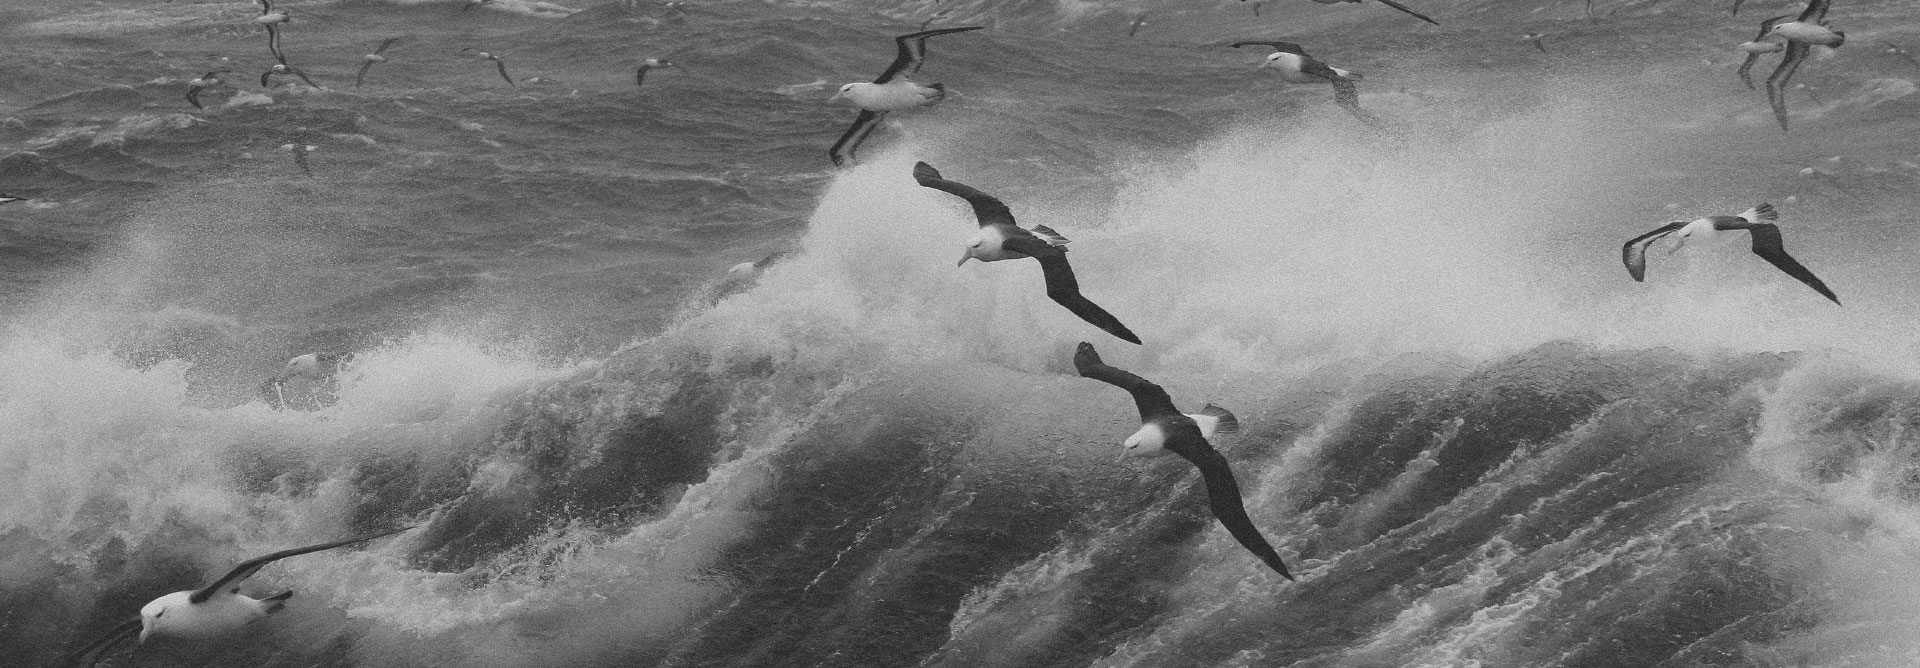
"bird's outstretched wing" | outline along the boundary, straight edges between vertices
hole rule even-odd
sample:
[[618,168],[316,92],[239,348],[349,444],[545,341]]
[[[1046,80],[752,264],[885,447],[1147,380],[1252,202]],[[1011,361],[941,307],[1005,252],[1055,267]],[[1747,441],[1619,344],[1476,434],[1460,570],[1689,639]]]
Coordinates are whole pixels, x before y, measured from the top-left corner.
[[1303,56],[1307,56],[1306,52],[1298,45],[1290,42],[1274,41],[1243,41],[1232,43],[1230,46],[1234,48],[1238,48],[1246,46],[1267,46],[1272,48],[1279,52],[1283,52],[1292,53]]
[[1837,304],[1841,303],[1837,297],[1820,279],[1789,255],[1784,249],[1782,237],[1776,225],[1767,223],[1754,223],[1747,227],[1752,237],[1752,252],[1764,259],[1780,270],[1800,281]]
[[304,71],[296,68],[288,67],[289,71],[311,87],[317,89],[322,88],[307,76]]
[[1437,21],[1393,0],[1379,0],[1381,3],[1410,15],[1428,23],[1436,26],[1440,25]]
[[1195,465],[1200,471],[1206,488],[1211,510],[1216,518],[1240,544],[1282,576],[1291,581],[1295,579],[1275,550],[1254,525],[1246,512],[1237,482],[1228,462],[1199,435],[1197,427],[1188,426],[1169,436],[1166,447]]
[[1008,238],[1002,242],[1002,248],[1034,257],[1041,265],[1048,296],[1083,320],[1125,341],[1141,345],[1140,339],[1115,317],[1082,295],[1073,272],[1066,258],[1064,247],[1056,246],[1028,233],[1024,236]]
[[1646,248],[1655,241],[1684,227],[1688,222],[1681,221],[1670,223],[1626,242],[1623,246],[1623,261],[1631,277],[1636,281],[1644,281]]
[[363,62],[356,75],[355,87],[358,88],[362,85],[365,75],[370,68],[377,61],[367,60]]
[[1809,0],[1808,5],[1798,17],[1797,21],[1818,24],[1824,22],[1831,4],[1830,0]]
[[1134,399],[1143,423],[1181,415],[1174,403],[1162,387],[1137,375],[1105,364],[1091,343],[1079,342],[1074,357],[1075,368],[1081,376],[1107,383],[1128,391]]
[[270,52],[279,63],[285,64],[287,61],[280,47],[280,37],[277,25],[269,22],[265,27],[268,34]]
[[372,540],[405,531],[415,527],[411,525],[338,541],[276,552],[241,563],[218,580],[204,588],[196,591],[189,598],[190,603],[202,603],[221,590],[236,584],[254,574],[268,564],[281,559]]
[[1786,107],[1784,90],[1787,83],[1810,53],[1810,45],[1798,42],[1789,42],[1786,47],[1780,64],[1767,80],[1767,90],[1770,104],[1783,131],[1788,131],[1788,116]]
[[199,93],[206,87],[202,86],[189,86],[186,92],[186,99],[197,109],[204,109],[203,105],[197,99]]
[[504,61],[498,58],[494,58],[493,61],[496,65],[497,70],[504,80],[512,86],[517,87],[517,83],[509,76],[504,65]]
[[887,112],[882,111],[862,110],[848,130],[840,137],[830,149],[829,154],[834,164],[839,167],[844,167],[854,162],[858,148],[878,126],[881,119]]
[[926,51],[926,40],[933,36],[984,29],[984,26],[969,26],[970,27],[947,28],[921,31],[896,37],[897,54],[895,59],[880,76],[874,79],[871,83],[884,84],[899,76],[909,76],[917,72],[924,62]]
[[121,623],[69,656],[65,666],[82,666],[80,662],[91,654],[92,658],[84,663],[85,668],[90,668],[98,663],[99,659],[121,641],[133,636],[142,626],[142,619],[137,616]]
[[975,188],[956,182],[944,179],[940,172],[925,162],[916,162],[912,173],[915,179],[921,186],[938,190],[960,197],[970,204],[980,225],[1004,224],[1015,225],[1015,219],[1010,210],[1002,201]]
[[381,55],[390,47],[395,43],[407,37],[403,35],[389,38],[383,41],[376,49],[373,53],[373,55]]

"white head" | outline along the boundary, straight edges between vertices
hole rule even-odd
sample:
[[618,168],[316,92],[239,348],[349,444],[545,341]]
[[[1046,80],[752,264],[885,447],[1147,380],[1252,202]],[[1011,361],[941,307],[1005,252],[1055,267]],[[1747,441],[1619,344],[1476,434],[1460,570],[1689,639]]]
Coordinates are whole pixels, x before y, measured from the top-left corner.
[[143,607],[140,612],[142,628],[138,639],[143,643],[151,636],[157,633],[165,635],[169,633],[171,625],[178,620],[178,614],[171,620],[166,615],[170,610],[179,609],[184,610],[186,606],[192,605],[188,599],[192,592],[181,591],[158,598]]
[[1144,425],[1137,431],[1123,442],[1123,455],[1129,457],[1152,457],[1170,454],[1165,448],[1166,434],[1158,423],[1149,423]]
[[963,266],[968,260],[975,259],[980,259],[984,262],[988,260],[979,256],[982,254],[984,244],[986,240],[984,234],[976,234],[968,244],[964,247],[962,256],[955,266]]
[[870,85],[872,84],[852,83],[848,83],[839,88],[835,95],[832,96],[829,101],[845,99],[850,99],[850,97],[861,85]]

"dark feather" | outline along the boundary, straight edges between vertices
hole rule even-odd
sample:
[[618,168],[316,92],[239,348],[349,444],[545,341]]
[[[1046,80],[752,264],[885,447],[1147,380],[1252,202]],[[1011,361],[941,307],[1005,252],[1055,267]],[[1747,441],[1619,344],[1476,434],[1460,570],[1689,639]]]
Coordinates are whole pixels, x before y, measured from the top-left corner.
[[897,51],[896,58],[880,76],[874,79],[871,83],[882,84],[887,83],[898,76],[909,76],[917,72],[924,63],[927,39],[934,36],[984,29],[983,25],[970,27],[948,28],[922,31],[896,37]]
[[220,579],[202,589],[195,591],[189,598],[189,603],[203,603],[218,592],[251,576],[267,565],[277,560],[372,540],[412,529],[412,525],[338,541],[276,552],[241,563]]
[[1016,225],[1016,221],[1010,210],[1002,201],[975,188],[946,179],[934,168],[924,162],[917,162],[913,170],[913,176],[921,186],[939,190],[959,197],[970,203],[981,227],[995,224]]
[[1379,0],[1381,3],[1410,15],[1428,23],[1436,26],[1440,25],[1437,21],[1423,14],[1416,12],[1408,7],[1399,3],[1394,0]]
[[512,86],[517,87],[517,85],[507,72],[503,60],[496,58],[492,58],[501,77]]
[[66,665],[80,665],[79,661],[92,653],[92,658],[84,664],[87,668],[92,667],[116,645],[121,641],[133,636],[142,626],[142,618],[137,617],[124,621],[71,655]]
[[1780,270],[1800,281],[1837,304],[1841,303],[1835,294],[1816,276],[1793,258],[1785,251],[1782,237],[1776,225],[1768,223],[1749,223],[1741,222],[1726,229],[1747,229],[1752,237],[1752,252],[1764,259]]
[[1789,42],[1779,65],[1767,80],[1767,90],[1770,104],[1783,132],[1788,131],[1788,116],[1785,101],[1784,87],[1810,53],[1810,45],[1798,42]]
[[1644,281],[1645,267],[1645,250],[1653,242],[1684,227],[1688,223],[1685,221],[1670,223],[1626,242],[1623,246],[1622,253],[1623,262],[1632,278],[1637,281]]
[[1830,0],[1809,0],[1808,5],[1798,17],[1796,21],[1818,24],[1823,23],[1830,7]]
[[1303,48],[1296,44],[1287,42],[1275,41],[1242,41],[1229,45],[1234,48],[1239,48],[1245,46],[1268,46],[1280,52],[1286,52],[1308,57]]
[[1066,248],[1051,245],[1029,233],[1026,237],[1010,238],[1003,242],[1003,248],[1033,257],[1041,264],[1048,296],[1083,320],[1125,341],[1141,345],[1140,339],[1115,317],[1082,295],[1073,272],[1066,258]]
[[852,125],[835,143],[830,149],[829,154],[836,167],[844,167],[853,163],[858,148],[874,130],[887,112],[881,111],[862,110]]
[[1081,376],[1101,381],[1124,389],[1133,397],[1143,423],[1182,415],[1164,389],[1156,384],[1132,373],[1105,364],[1091,343],[1080,342],[1074,357],[1075,368]]

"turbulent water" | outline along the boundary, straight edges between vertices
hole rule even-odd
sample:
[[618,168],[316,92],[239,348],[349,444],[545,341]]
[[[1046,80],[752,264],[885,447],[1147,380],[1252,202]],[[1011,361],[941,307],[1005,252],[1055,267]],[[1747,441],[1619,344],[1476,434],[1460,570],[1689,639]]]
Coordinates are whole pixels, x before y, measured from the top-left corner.
[[[293,588],[290,608],[227,639],[120,645],[101,666],[446,667],[1912,666],[1920,662],[1920,398],[1920,232],[1920,65],[1887,46],[1920,47],[1920,6],[1908,0],[1837,0],[1829,18],[1849,40],[1798,71],[1790,134],[1732,71],[1759,21],[1798,3],[1627,0],[1406,0],[1445,24],[1434,28],[1381,5],[1207,0],[867,0],[659,3],[288,2],[283,49],[326,90],[256,84],[270,60],[250,2],[3,0],[0,25],[0,191],[30,199],[0,207],[0,650],[5,665],[52,666],[162,593],[201,586],[250,556],[411,523],[398,537],[277,562],[244,585],[253,595]],[[1237,471],[1249,512],[1301,578],[1287,583],[1236,544],[1209,514],[1199,476],[1184,461],[1119,458],[1137,415],[1125,392],[1072,374],[1071,349],[1084,339],[1115,365],[1163,383],[1182,407],[1228,406],[1247,429],[1215,440]],[[962,201],[913,183],[918,159],[1068,236],[1083,290],[1146,340],[1136,348],[1090,327],[1047,299],[1033,262],[953,265],[974,224]],[[841,82],[869,80],[892,58],[891,38],[928,22],[991,28],[934,39],[920,79],[955,91],[940,107],[894,115],[844,171],[825,155],[855,112],[826,100]],[[1735,212],[1765,200],[1779,208],[1788,249],[1842,297],[1839,308],[1733,243],[1652,254],[1645,284],[1621,269],[1619,244],[1668,221]],[[1325,86],[1282,85],[1238,39],[1285,39],[1364,77],[1361,100],[1389,129],[1375,131],[1338,109]],[[332,381],[292,380],[279,410],[259,390],[287,358],[314,350],[357,353]],[[753,284],[723,280],[727,266],[791,249]],[[186,104],[186,81],[224,66],[231,84]],[[357,87],[360,55],[404,35]],[[633,87],[633,67],[649,56],[677,62]],[[500,54],[514,86],[463,46]],[[281,144],[313,144],[306,175]]]

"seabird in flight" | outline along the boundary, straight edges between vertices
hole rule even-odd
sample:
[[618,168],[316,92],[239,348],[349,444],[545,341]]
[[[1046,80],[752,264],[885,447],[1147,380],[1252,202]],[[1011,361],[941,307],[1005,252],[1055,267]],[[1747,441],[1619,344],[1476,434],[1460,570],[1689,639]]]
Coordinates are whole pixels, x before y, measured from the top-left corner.
[[461,48],[461,52],[473,51],[483,58],[494,62],[501,77],[512,86],[517,87],[517,85],[514,81],[508,74],[505,68],[504,63],[499,57],[492,54],[490,52],[478,50],[470,47]]
[[386,39],[379,45],[375,51],[364,56],[362,65],[357,73],[355,87],[359,88],[362,84],[366,73],[374,64],[386,62],[386,58],[382,54],[394,43],[404,38],[403,35]]
[[668,68],[675,67],[675,64],[669,61],[654,58],[650,58],[643,61],[636,71],[636,87],[643,86],[647,72],[652,69]]
[[1711,239],[1721,231],[1746,230],[1750,233],[1753,253],[1838,304],[1840,300],[1824,283],[1785,251],[1781,234],[1775,224],[1762,221],[1778,220],[1778,214],[1770,204],[1762,203],[1736,216],[1711,216],[1689,221],[1672,222],[1626,242],[1623,248],[1623,260],[1632,278],[1644,282],[1646,249],[1650,244],[1670,234],[1677,233],[1679,241],[1669,253],[1676,251],[1690,239]]
[[1148,14],[1143,12],[1137,16],[1130,26],[1127,35],[1130,38],[1135,36],[1140,28],[1145,25]]
[[205,109],[198,99],[199,94],[206,88],[222,85],[226,83],[220,75],[224,73],[229,73],[233,70],[224,68],[219,70],[211,71],[201,77],[189,81],[189,86],[186,93],[186,98],[190,104],[198,109]]
[[1813,46],[1841,47],[1845,40],[1845,33],[1825,26],[1825,17],[1830,6],[1830,0],[1809,0],[1808,5],[1794,21],[1774,24],[1768,34],[1780,36],[1788,40],[1782,60],[1767,82],[1769,99],[1777,119],[1784,132],[1788,127],[1784,89],[1787,82],[1808,56]]
[[1736,48],[1748,54],[1736,72],[1749,89],[1756,89],[1750,77],[1750,70],[1762,54],[1779,52],[1788,48],[1784,42],[1766,40],[1772,33],[1774,25],[1791,17],[1791,15],[1784,15],[1768,19],[1762,22],[1758,36],[1752,40],[1741,44]]
[[[1440,25],[1437,21],[1427,16],[1414,11],[1412,9],[1393,0],[1379,0],[1381,3],[1410,15],[1428,23],[1436,26]],[[1313,0],[1314,2],[1322,4],[1358,3],[1362,0]]]
[[[353,360],[353,353],[310,353],[294,357],[287,362],[281,372],[270,378],[263,384],[263,389],[270,388],[274,391],[273,398],[277,400],[276,407],[285,405],[283,386],[287,381],[296,378],[306,378],[317,381],[339,372],[341,368]],[[303,161],[299,151],[295,150],[296,161]]]
[[283,62],[275,64],[261,75],[260,84],[263,88],[268,87],[270,78],[275,75],[284,75],[291,74],[297,76],[310,86],[316,89],[321,88],[315,83],[301,70],[292,67]]
[[897,56],[884,72],[872,81],[845,84],[830,100],[846,99],[862,110],[853,124],[830,149],[830,156],[836,166],[844,166],[853,161],[858,147],[875,128],[887,112],[934,105],[944,99],[946,91],[940,82],[921,87],[908,78],[917,72],[925,61],[927,39],[939,35],[980,30],[981,25],[921,31],[896,37]]
[[25,198],[3,194],[0,194],[0,204],[5,204],[17,201],[23,201]]
[[261,13],[253,22],[264,25],[269,37],[269,48],[271,53],[279,63],[285,64],[286,60],[280,48],[280,38],[278,30],[278,24],[290,22],[290,17],[285,11],[274,11],[270,0],[253,0],[260,7]]
[[75,660],[94,654],[88,666],[92,666],[114,646],[136,631],[142,644],[155,635],[194,640],[218,637],[282,610],[294,591],[287,591],[262,599],[256,599],[240,594],[239,584],[273,561],[377,539],[414,528],[407,526],[339,541],[281,551],[243,562],[215,582],[201,589],[175,592],[158,598],[142,607],[139,618],[127,620],[84,647],[74,655]]
[[1132,373],[1104,364],[1091,343],[1080,342],[1074,357],[1075,367],[1081,376],[1101,381],[1124,389],[1133,395],[1143,426],[1123,443],[1126,456],[1162,456],[1170,452],[1187,460],[1200,470],[1213,515],[1240,544],[1289,581],[1294,579],[1281,558],[1253,524],[1245,509],[1235,477],[1227,460],[1209,444],[1208,439],[1216,433],[1231,433],[1238,430],[1237,420],[1230,412],[1208,403],[1198,414],[1182,414],[1163,388]]
[[1359,73],[1332,67],[1311,57],[1298,44],[1276,41],[1243,41],[1231,44],[1235,48],[1246,46],[1266,46],[1276,49],[1257,67],[1279,69],[1282,80],[1291,83],[1329,83],[1334,87],[1336,103],[1365,121],[1372,122],[1372,116],[1360,108],[1357,88],[1354,83],[1362,78]]
[[1546,35],[1542,33],[1527,33],[1521,38],[1525,41],[1530,43],[1543,53],[1549,53],[1544,46],[1543,41]]
[[938,171],[923,161],[913,167],[913,176],[921,186],[936,189],[962,198],[972,206],[980,229],[959,260],[960,265],[973,258],[985,262],[1031,257],[1041,264],[1048,296],[1085,321],[1125,341],[1140,344],[1140,339],[1111,314],[1081,295],[1074,273],[1066,258],[1066,239],[1046,226],[1036,226],[1030,230],[1018,227],[1008,207],[999,200],[972,187],[944,179]]

